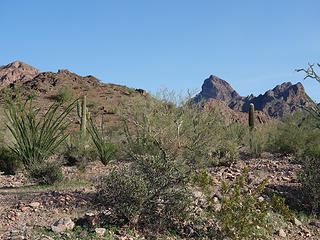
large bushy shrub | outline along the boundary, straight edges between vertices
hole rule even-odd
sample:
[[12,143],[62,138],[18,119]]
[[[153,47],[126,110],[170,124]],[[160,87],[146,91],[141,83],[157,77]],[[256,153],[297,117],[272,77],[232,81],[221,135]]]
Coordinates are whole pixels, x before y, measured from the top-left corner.
[[105,206],[111,208],[114,214],[119,218],[123,218],[132,223],[147,226],[155,231],[163,230],[174,226],[188,216],[188,211],[191,201],[191,194],[187,187],[187,180],[186,169],[183,169],[184,166],[163,156],[141,155],[136,162],[132,163],[129,167],[125,167],[112,171],[101,184],[99,194]]
[[186,101],[182,101],[177,105],[169,101],[167,98],[156,100],[147,97],[143,102],[135,102],[132,107],[123,112],[122,115],[126,123],[127,151],[130,159],[134,159],[136,155],[150,154],[151,155],[158,155],[160,151],[177,159],[182,159],[191,167],[198,168],[232,162],[236,160],[238,155],[237,149],[239,142],[239,136],[233,127],[228,127],[218,113],[214,108],[204,109],[199,105],[191,105]]

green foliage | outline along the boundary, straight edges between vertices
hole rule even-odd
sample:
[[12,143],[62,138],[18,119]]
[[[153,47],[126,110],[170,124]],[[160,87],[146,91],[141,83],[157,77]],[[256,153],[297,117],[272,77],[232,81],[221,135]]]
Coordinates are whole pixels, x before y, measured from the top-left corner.
[[99,130],[95,125],[93,122],[92,118],[89,118],[88,121],[89,122],[88,131],[98,152],[100,160],[104,165],[108,164],[110,160],[117,157],[118,149],[117,145],[105,140],[105,137],[103,136],[104,132],[104,127],[103,129],[104,122],[102,117],[101,126],[101,133]]
[[191,168],[200,168],[205,166],[209,166],[228,163],[235,161],[237,157],[238,136],[234,135],[222,120],[218,113],[213,108],[205,110],[198,106],[190,106],[188,99],[180,101],[179,106],[165,98],[157,100],[147,97],[140,102],[134,102],[131,107],[121,113],[126,125],[125,130],[127,141],[127,153],[131,159],[135,159],[136,154],[137,156],[146,154],[155,155],[159,155],[159,153],[170,156],[175,159],[180,159],[187,163]]
[[304,192],[306,196],[306,203],[311,205],[312,211],[316,214],[320,214],[320,167],[319,169],[320,163],[320,146],[319,144],[315,146],[310,146],[297,158],[300,162],[302,166],[301,170],[299,173],[299,177],[301,181]]
[[174,226],[176,222],[180,222],[188,216],[188,211],[191,201],[190,197],[191,195],[186,185],[187,173],[183,167],[171,159],[167,159],[162,155],[156,156],[144,155],[139,157],[137,155],[137,160],[128,167],[121,168],[118,170],[114,170],[109,174],[100,187],[100,198],[106,206],[112,209],[116,216],[127,219],[130,223],[151,227],[156,231],[166,229]]
[[17,155],[9,149],[2,147],[0,149],[0,172],[4,172],[4,174],[15,174],[17,170],[19,170],[22,166],[22,164]]
[[289,116],[283,120],[283,122],[276,127],[276,131],[274,135],[273,134],[274,138],[271,142],[270,150],[277,153],[286,154],[292,154],[297,155],[301,154],[308,145],[312,145],[320,143],[320,130],[315,127],[316,125],[314,118],[309,115],[304,116],[303,113],[296,113],[295,115]]
[[28,172],[27,176],[31,179],[35,181],[40,185],[53,185],[53,184],[61,182],[63,180],[63,176],[61,168],[61,166],[54,162],[50,163],[43,162],[41,163],[34,163],[28,166]]
[[59,114],[57,112],[61,106],[61,103],[51,105],[42,118],[38,117],[39,110],[34,110],[32,104],[33,97],[29,98],[23,102],[19,97],[14,103],[12,99],[8,94],[4,95],[6,104],[5,113],[8,121],[7,125],[15,140],[11,149],[19,156],[26,168],[33,164],[41,163],[54,153],[58,146],[64,141],[67,136],[65,132],[69,124],[64,121],[74,107],[75,101],[68,106]]
[[[270,235],[272,231],[268,218],[271,209],[283,215],[291,220],[293,215],[286,205],[284,203],[284,199],[274,196],[271,201],[265,200],[262,201],[258,199],[262,194],[267,182],[267,178],[255,187],[250,187],[246,181],[247,173],[247,169],[244,169],[243,174],[238,177],[232,184],[228,184],[222,180],[222,198],[218,203],[214,198],[213,190],[214,183],[211,176],[204,169],[193,176],[193,181],[195,185],[199,187],[204,194],[206,201],[204,204],[206,206],[205,210],[211,218],[216,220],[217,227],[212,229],[212,231],[218,231],[218,233],[211,233],[211,235],[217,234],[222,239],[226,238],[237,239],[270,239]],[[219,203],[220,207],[216,208]]]
[[125,218],[132,222],[141,214],[142,210],[142,205],[145,199],[148,194],[148,189],[141,176],[135,174],[132,170],[127,167],[125,167],[118,170],[114,169],[111,172],[104,181],[100,188],[100,196],[105,204],[110,205],[117,216]]
[[[219,226],[221,227],[221,234],[225,237],[230,237],[233,239],[242,239],[246,238],[251,239],[259,239],[263,238],[267,239],[267,235],[270,230],[266,226],[266,217],[268,209],[266,202],[258,200],[259,194],[260,196],[266,184],[266,180],[257,188],[251,191],[245,188],[245,183],[246,171],[244,174],[238,178],[232,187],[223,182],[222,185],[222,192],[223,196],[221,202],[221,210],[214,213],[219,222]],[[261,229],[256,229],[258,225]]]
[[250,149],[250,153],[252,157],[261,157],[261,154],[266,151],[273,151],[273,146],[274,138],[278,136],[278,132],[276,130],[277,126],[278,123],[274,121],[274,122],[265,123],[265,124],[251,130],[250,130],[244,138],[246,143],[250,142],[249,143]]
[[71,89],[67,86],[65,86],[61,87],[58,91],[58,93],[55,97],[55,99],[57,102],[61,102],[64,103],[70,101],[73,97],[74,95]]
[[288,205],[285,204],[285,198],[282,198],[278,196],[275,194],[273,194],[270,201],[270,204],[272,208],[273,209],[277,212],[281,214],[287,221],[291,221],[294,219],[294,215],[292,211],[289,209]]
[[66,165],[71,166],[73,166],[84,167],[88,162],[93,161],[98,157],[96,149],[92,145],[92,143],[88,137],[81,137],[81,133],[77,132],[73,132],[75,133],[70,134],[66,141],[65,142],[61,151],[64,159],[66,161]]

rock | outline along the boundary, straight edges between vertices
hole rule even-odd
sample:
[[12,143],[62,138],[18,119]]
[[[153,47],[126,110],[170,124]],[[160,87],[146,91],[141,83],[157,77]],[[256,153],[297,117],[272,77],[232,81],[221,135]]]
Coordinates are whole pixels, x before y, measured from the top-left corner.
[[54,240],[52,237],[48,236],[44,236],[40,239],[43,240]]
[[38,208],[40,205],[40,203],[38,202],[33,202],[28,205],[33,208]]
[[214,207],[214,211],[218,212],[219,211],[220,211],[222,206],[220,205],[222,204],[215,204]]
[[206,78],[202,86],[202,90],[193,100],[196,104],[204,100],[206,104],[212,100],[216,100],[210,105],[219,106],[224,103],[225,108],[229,108],[235,111],[231,115],[233,119],[237,122],[242,122],[247,119],[240,114],[235,114],[239,116],[234,118],[235,113],[248,113],[249,106],[252,102],[254,104],[256,112],[256,118],[257,122],[262,123],[266,122],[271,118],[281,118],[302,110],[296,106],[316,107],[316,103],[315,103],[307,97],[303,86],[300,82],[295,84],[288,82],[283,83],[270,90],[258,96],[251,95],[246,97],[240,96],[230,85],[227,81],[223,80],[218,77],[212,75],[207,80]]
[[302,232],[306,237],[310,237],[311,235],[310,229],[309,231],[307,228],[302,228]]
[[60,233],[65,231],[69,229],[73,229],[75,224],[74,223],[69,217],[64,217],[62,218],[61,218],[57,221],[51,226],[52,231],[55,232]]
[[286,237],[286,234],[284,230],[283,229],[279,229],[277,232],[277,235],[281,237]]
[[320,222],[310,222],[309,225],[314,226],[320,228]]
[[97,235],[101,237],[105,234],[106,230],[105,228],[96,228],[95,231]]
[[299,219],[294,218],[292,222],[293,222],[293,224],[297,226],[301,226],[302,225],[301,221],[297,220]]
[[26,239],[25,236],[21,235],[16,235],[18,236],[14,236],[10,237],[10,240],[22,240]]

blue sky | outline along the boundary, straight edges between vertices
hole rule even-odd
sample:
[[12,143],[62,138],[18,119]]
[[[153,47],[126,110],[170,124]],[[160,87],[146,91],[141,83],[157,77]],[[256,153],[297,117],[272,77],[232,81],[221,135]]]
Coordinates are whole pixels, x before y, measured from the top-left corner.
[[21,60],[43,71],[51,71],[55,72],[59,69],[67,69],[80,75],[94,75],[103,82],[120,84],[136,88],[143,88],[154,93],[162,87],[179,91],[189,89],[200,91],[203,80],[212,74],[227,80],[240,95],[246,96],[252,93],[257,95],[285,81],[297,82],[301,80],[308,94],[316,101],[320,101],[320,84],[313,80],[303,80],[304,74],[296,73],[294,69],[307,66],[307,63],[320,62],[320,0],[228,0],[224,1],[212,0],[89,0],[46,1],[42,0],[15,1],[3,0],[0,6],[1,35],[0,40],[0,65],[4,65],[16,60]]

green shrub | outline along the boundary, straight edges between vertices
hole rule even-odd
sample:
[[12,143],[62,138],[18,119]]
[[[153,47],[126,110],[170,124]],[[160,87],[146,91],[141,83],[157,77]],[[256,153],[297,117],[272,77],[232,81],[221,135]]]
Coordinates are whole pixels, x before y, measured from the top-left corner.
[[61,87],[58,91],[58,94],[53,98],[58,102],[62,102],[62,103],[70,101],[74,96],[74,95],[71,89],[67,86],[65,86]]
[[[208,109],[204,109],[199,106],[190,106],[189,100],[181,101],[178,106],[166,99],[155,100],[147,96],[140,102],[134,102],[131,106],[121,113],[126,124],[125,132],[127,140],[127,152],[130,159],[134,159],[136,155],[150,154],[151,155],[157,155],[161,152],[178,159],[181,158],[188,163],[191,168],[203,168],[201,167],[216,165],[221,163],[232,162],[237,159],[238,135],[232,132],[222,120],[219,114],[214,108]],[[227,139],[228,144],[225,143]]]
[[283,154],[292,154],[297,155],[301,154],[308,145],[314,145],[320,143],[320,130],[315,126],[316,124],[315,119],[308,115],[304,116],[303,113],[298,113],[287,117],[283,122],[278,125],[274,134],[274,138],[271,147],[271,149],[275,152]]
[[210,231],[205,234],[212,236],[218,236],[222,239],[226,238],[235,239],[270,239],[272,232],[272,230],[275,226],[272,220],[270,221],[271,210],[272,210],[282,215],[288,220],[292,220],[293,215],[289,208],[284,204],[284,200],[274,195],[271,199],[258,200],[263,193],[267,180],[267,178],[258,185],[254,187],[248,185],[247,180],[247,169],[245,169],[242,175],[239,176],[232,184],[228,184],[222,181],[221,192],[222,198],[217,202],[214,198],[215,195],[213,191],[214,187],[214,182],[211,176],[205,170],[199,171],[192,177],[194,184],[203,192],[205,199],[204,204],[207,215],[203,224],[207,230],[210,223],[208,219],[212,219],[210,222],[215,222],[216,227],[211,226]]
[[15,174],[17,170],[19,170],[22,166],[22,164],[17,155],[9,149],[2,147],[0,149],[0,172],[4,172],[4,174]]
[[155,231],[167,229],[175,226],[176,222],[180,222],[188,216],[188,211],[191,201],[191,194],[187,188],[186,181],[186,174],[176,162],[166,159],[162,156],[145,156],[137,157],[137,161],[133,163],[128,167],[121,168],[117,170],[113,170],[106,178],[100,186],[100,198],[105,206],[112,209],[115,215],[120,218],[125,218],[129,222],[151,228]]
[[61,166],[56,163],[42,163],[38,164],[33,164],[29,166],[29,168],[27,176],[31,179],[38,183],[40,185],[53,185],[53,184],[61,182],[63,180],[63,176],[61,168]]
[[300,162],[302,166],[301,170],[298,175],[301,181],[303,190],[305,194],[306,198],[306,204],[310,205],[313,212],[320,215],[320,167],[319,169],[320,163],[320,145],[315,146],[310,146],[297,158]]
[[261,154],[266,151],[273,151],[272,149],[274,140],[274,136],[278,134],[276,130],[277,126],[277,122],[270,122],[249,131],[245,139],[250,148],[250,153],[252,157],[261,157]]

